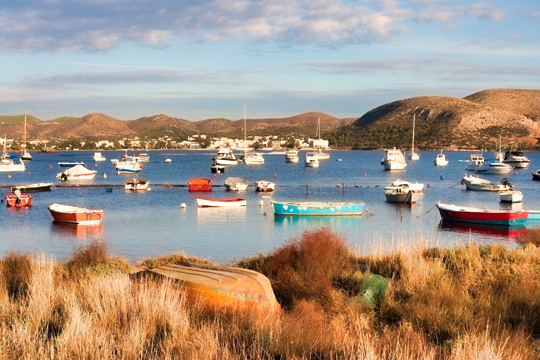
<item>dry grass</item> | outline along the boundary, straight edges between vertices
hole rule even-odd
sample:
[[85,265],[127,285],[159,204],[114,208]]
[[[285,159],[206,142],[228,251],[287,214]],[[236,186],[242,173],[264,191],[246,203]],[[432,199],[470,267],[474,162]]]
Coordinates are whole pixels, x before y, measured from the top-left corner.
[[[10,254],[1,262],[0,293],[0,359],[26,358],[53,359],[397,359],[537,359],[540,348],[540,249],[531,245],[511,250],[498,246],[478,246],[473,244],[447,249],[418,246],[386,254],[356,256],[350,252],[344,239],[326,228],[302,234],[267,256],[244,260],[237,265],[259,269],[270,278],[286,307],[278,315],[257,310],[220,312],[189,300],[177,284],[167,281],[130,280],[119,259],[108,256],[103,245],[93,245],[78,250],[68,262],[63,264],[30,255]],[[380,307],[373,308],[350,298],[357,296],[360,282],[373,273],[389,278],[390,285]]]

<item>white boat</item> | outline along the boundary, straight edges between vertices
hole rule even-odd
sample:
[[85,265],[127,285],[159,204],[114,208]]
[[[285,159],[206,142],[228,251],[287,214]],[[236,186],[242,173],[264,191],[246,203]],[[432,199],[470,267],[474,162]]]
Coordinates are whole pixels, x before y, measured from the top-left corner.
[[25,166],[24,161],[20,159],[18,163],[14,162],[9,155],[6,150],[6,145],[7,139],[3,139],[3,153],[0,157],[0,172],[12,172],[25,171]]
[[243,162],[247,165],[259,165],[264,164],[264,158],[261,153],[257,153],[254,151],[248,151],[247,148],[247,131],[246,108],[246,104],[244,100],[244,155]]
[[419,160],[420,157],[419,156],[415,151],[414,153],[414,145],[415,127],[415,113],[413,113],[413,123],[412,136],[412,140],[411,151],[409,155],[409,160],[414,160],[412,161]]
[[484,191],[504,191],[511,190],[512,186],[505,177],[500,183],[492,183],[491,181],[477,177],[469,176],[465,174],[461,182],[461,183],[465,185],[467,189],[471,190]]
[[433,161],[434,165],[437,166],[444,166],[448,165],[448,161],[442,151],[441,149],[441,153],[437,155],[437,156]]
[[230,177],[226,179],[224,184],[227,191],[246,191],[248,186],[248,181],[243,179],[239,177]]
[[116,162],[115,167],[117,174],[126,174],[137,173],[141,171],[142,169],[140,163],[136,161],[132,161],[128,159],[129,160],[124,160]]
[[399,188],[406,188],[413,192],[418,193],[422,192],[423,188],[424,188],[424,184],[418,183],[419,182],[413,183],[409,182],[398,179],[398,180],[393,181],[390,186],[385,187],[385,190],[391,190]]
[[285,162],[288,163],[298,163],[299,159],[298,151],[296,150],[287,150],[285,154]]
[[139,153],[137,157],[138,162],[145,163],[151,162],[150,161],[150,156],[146,153]]
[[255,182],[256,191],[259,192],[270,192],[274,191],[275,187],[275,185],[273,182],[262,180]]
[[149,182],[148,180],[138,179],[140,180],[135,179],[131,180],[130,180],[125,183],[125,190],[138,191],[143,191],[148,190]]
[[238,161],[233,152],[230,148],[220,147],[218,150],[217,154],[213,159],[215,164],[220,165],[235,165],[239,162]]
[[95,162],[101,162],[106,160],[106,158],[100,153],[102,152],[95,152],[92,157],[92,160]]
[[412,190],[406,187],[392,188],[394,189],[385,190],[385,196],[387,202],[396,203],[403,203],[412,204],[417,202],[418,193],[413,192]]
[[523,152],[519,150],[514,150],[516,151],[506,151],[504,155],[504,159],[501,161],[504,163],[512,166],[515,168],[528,168],[530,161],[527,157],[523,155]]
[[501,162],[495,161],[485,161],[481,166],[476,168],[474,172],[481,174],[485,174],[504,175],[509,173],[513,168],[512,166]]
[[510,190],[506,191],[502,191],[499,193],[500,201],[501,202],[515,203],[519,203],[522,202],[523,196],[523,195],[520,191],[514,190]]
[[321,139],[320,138],[321,134],[320,123],[320,116],[318,119],[318,150],[317,155],[319,160],[325,160],[330,158],[330,154],[322,152],[320,144]]
[[385,170],[403,170],[406,166],[406,161],[402,152],[394,147],[391,151],[390,149],[385,150],[385,154],[382,160],[381,165],[383,165]]
[[26,149],[26,116],[25,114],[24,127],[24,139],[22,144],[21,145],[23,152],[21,156],[21,160],[27,161],[31,161],[32,160],[32,156],[31,155]]
[[167,157],[165,157],[164,162],[167,163],[172,163],[172,159],[171,159]]
[[311,167],[315,168],[319,167],[320,163],[319,161],[318,154],[313,152],[307,152],[306,155],[305,162],[305,166],[307,167]]
[[78,180],[93,179],[98,172],[95,170],[88,170],[85,166],[81,165],[77,165],[72,167],[71,167],[60,173],[58,173],[56,177],[60,180],[64,181],[71,180]]
[[467,165],[465,166],[465,170],[472,171],[476,170],[476,168],[477,168],[484,164],[484,157],[481,155],[475,154],[471,154]]
[[200,207],[237,207],[246,206],[246,200],[244,199],[238,199],[220,200],[216,200],[198,197],[196,199],[199,208]]

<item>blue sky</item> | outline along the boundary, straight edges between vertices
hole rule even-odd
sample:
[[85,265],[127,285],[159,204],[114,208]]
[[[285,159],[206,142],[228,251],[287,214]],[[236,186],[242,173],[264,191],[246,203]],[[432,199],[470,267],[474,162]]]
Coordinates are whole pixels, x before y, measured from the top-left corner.
[[395,100],[426,95],[463,97],[478,91],[493,88],[539,89],[540,80],[540,3],[536,0],[489,0],[480,2],[456,0],[358,0],[198,0],[6,0],[0,4],[0,115],[31,114],[45,120],[63,116],[83,116],[91,112],[102,112],[119,119],[128,120],[161,113],[194,121],[217,117],[239,119],[243,117],[243,101],[247,102],[247,118],[286,117],[312,111],[323,112],[339,118],[358,117],[375,107]]

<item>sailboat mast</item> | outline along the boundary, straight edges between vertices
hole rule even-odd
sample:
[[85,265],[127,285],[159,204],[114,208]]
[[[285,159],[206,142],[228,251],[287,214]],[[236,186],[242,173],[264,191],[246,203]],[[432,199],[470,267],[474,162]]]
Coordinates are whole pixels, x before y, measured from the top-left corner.
[[246,134],[247,130],[246,119],[246,101],[244,101],[244,154],[245,152],[244,157],[247,151],[247,138]]
[[414,153],[414,142],[415,126],[415,113],[413,113],[413,126],[412,139],[411,154]]
[[25,114],[24,127],[24,136],[23,147],[26,151],[26,116]]

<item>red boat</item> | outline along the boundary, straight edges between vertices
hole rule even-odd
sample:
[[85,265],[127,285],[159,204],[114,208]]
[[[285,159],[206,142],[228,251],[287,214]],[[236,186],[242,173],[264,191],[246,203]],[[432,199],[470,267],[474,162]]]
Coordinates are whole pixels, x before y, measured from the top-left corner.
[[5,197],[6,201],[6,206],[11,207],[20,207],[31,206],[32,196],[26,194],[22,194],[18,196],[15,194],[10,194]]
[[444,220],[462,222],[483,224],[492,225],[501,225],[508,226],[521,225],[525,224],[529,216],[529,211],[518,210],[477,208],[466,207],[437,203],[437,207],[441,215]]
[[212,180],[206,179],[193,179],[188,182],[189,187],[191,192],[192,191],[211,191]]
[[56,204],[51,204],[48,208],[55,221],[65,222],[69,223],[80,224],[95,224],[100,222],[103,214],[103,210],[94,210],[66,205]]

